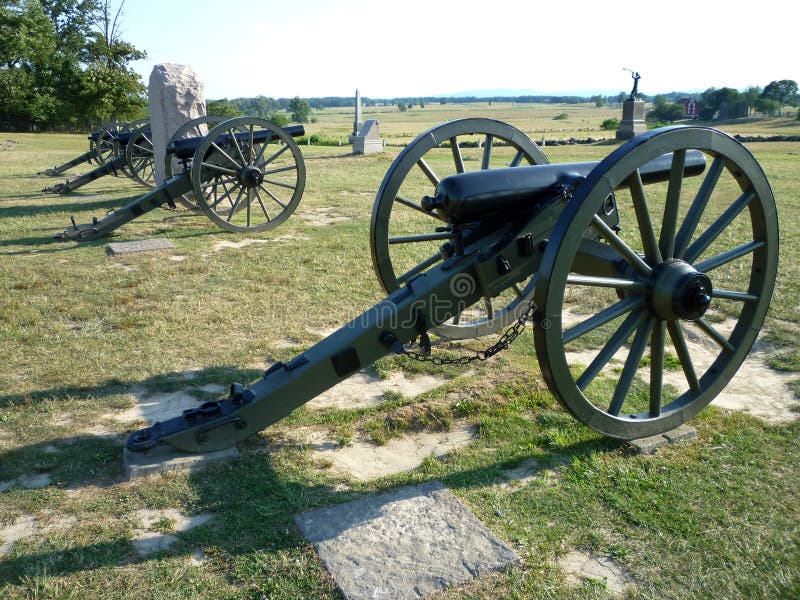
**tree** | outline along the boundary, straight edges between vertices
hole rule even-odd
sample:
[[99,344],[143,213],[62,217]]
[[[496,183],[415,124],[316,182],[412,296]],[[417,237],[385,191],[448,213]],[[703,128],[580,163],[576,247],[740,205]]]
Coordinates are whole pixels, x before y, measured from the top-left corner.
[[779,106],[778,114],[782,111],[783,105],[797,105],[798,85],[794,80],[777,80],[769,83],[764,89],[761,95],[762,98],[770,99],[776,101]]
[[757,99],[755,106],[755,110],[761,113],[770,117],[773,117],[780,112],[780,107],[777,101],[767,98],[761,98]]
[[299,97],[294,97],[289,103],[288,108],[293,122],[302,123],[308,122],[311,114],[311,107],[308,101]]
[[58,106],[57,89],[52,80],[49,67],[57,46],[56,32],[40,3],[34,0],[22,0],[14,2],[5,2],[0,8],[0,123],[7,128],[23,125],[30,122],[45,123],[54,116]]
[[397,107],[398,105],[398,110],[401,112],[407,112],[408,108],[406,104],[403,102],[398,102]]
[[121,38],[120,29],[124,0],[120,4],[114,14],[109,0],[102,0],[100,7],[93,21],[94,30],[86,49],[88,67],[85,74],[86,88],[84,97],[90,109],[92,118],[118,120],[139,116],[146,104],[145,95],[145,88],[138,74],[128,67],[129,62],[146,58],[146,53],[138,50]]
[[219,100],[211,100],[206,103],[206,114],[228,118],[232,118],[244,115],[240,109],[239,105],[227,99],[223,99]]
[[742,95],[746,102],[748,107],[748,116],[752,110],[757,110],[756,107],[757,102],[762,92],[762,88],[758,86],[749,86]]

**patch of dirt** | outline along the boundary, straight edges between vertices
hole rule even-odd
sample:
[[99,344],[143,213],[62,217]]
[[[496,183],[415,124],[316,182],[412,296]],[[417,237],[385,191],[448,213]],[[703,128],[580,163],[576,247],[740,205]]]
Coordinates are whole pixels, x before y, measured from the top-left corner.
[[226,249],[239,249],[253,244],[262,243],[268,243],[270,240],[264,239],[249,238],[236,242],[225,240],[219,241],[215,243],[212,249],[216,252]]
[[304,442],[309,448],[314,458],[329,463],[337,470],[357,480],[365,481],[406,471],[416,468],[429,456],[439,458],[456,449],[467,446],[478,434],[473,426],[459,426],[445,432],[422,432],[406,435],[401,438],[391,440],[384,445],[379,446],[368,442],[357,441],[347,446],[343,446],[327,437],[324,433],[315,431],[304,432]]
[[621,596],[632,580],[610,557],[600,558],[595,558],[583,552],[573,550],[560,560],[558,564],[559,568],[563,570],[567,578],[567,582],[573,585],[579,585],[582,581],[587,579],[604,581],[608,590],[616,596]]
[[[166,420],[180,415],[184,410],[197,407],[202,403],[197,398],[184,391],[150,394],[141,391],[133,393],[136,402],[135,406],[127,410],[111,413],[105,416],[119,422],[128,423],[142,420],[152,423]],[[211,393],[221,393],[227,388],[216,384],[209,384],[198,388]]]
[[[780,372],[771,368],[768,363],[770,354],[756,341],[753,349],[732,379],[712,402],[713,406],[744,412],[773,424],[783,424],[800,419],[800,412],[795,411],[799,403],[789,384],[798,378],[796,374]],[[687,343],[696,372],[700,375],[712,364],[719,354],[719,347],[706,336],[689,327],[685,327]],[[686,390],[688,386],[682,369],[665,370],[663,374],[664,383],[675,386],[680,391]],[[567,352],[568,363],[588,365],[596,355],[596,352]],[[621,369],[627,354],[627,349],[623,347],[610,362],[603,372],[611,374],[610,368]],[[715,329],[728,336],[735,324],[734,320],[714,325]],[[649,375],[648,369],[640,369],[638,374],[646,380]]]
[[184,515],[175,509],[141,509],[134,512],[134,517],[140,524],[138,528],[134,529],[132,537],[132,542],[138,553],[142,556],[147,556],[159,551],[166,550],[178,540],[178,536],[162,531],[167,529],[175,533],[182,533],[208,522],[214,516],[210,514],[200,514],[189,517]]
[[183,255],[171,255],[167,258],[175,262],[181,262],[187,259],[187,256]]
[[445,383],[445,379],[429,375],[422,375],[410,378],[402,372],[392,373],[390,377],[383,379],[370,370],[365,370],[354,375],[336,385],[332,388],[321,394],[307,404],[309,408],[316,409],[336,407],[345,409],[369,407],[378,405],[383,401],[385,392],[390,391],[398,392],[408,397],[413,397],[433,389]]
[[8,151],[13,150],[14,146],[19,143],[15,141],[11,140],[3,140],[1,141],[0,142],[0,151]]
[[13,547],[16,542],[25,538],[44,535],[70,528],[76,524],[78,519],[75,515],[68,515],[59,517],[46,525],[42,526],[40,521],[31,515],[26,515],[19,518],[12,524],[4,528],[0,529],[0,556],[8,553]]
[[351,220],[351,217],[345,216],[337,213],[334,208],[310,208],[297,212],[296,216],[301,219],[312,225],[321,226],[325,226],[339,222]]
[[4,482],[0,482],[0,492],[4,492],[12,488],[33,489],[41,489],[51,484],[51,476],[46,473],[42,474],[36,474],[24,475],[14,479]]

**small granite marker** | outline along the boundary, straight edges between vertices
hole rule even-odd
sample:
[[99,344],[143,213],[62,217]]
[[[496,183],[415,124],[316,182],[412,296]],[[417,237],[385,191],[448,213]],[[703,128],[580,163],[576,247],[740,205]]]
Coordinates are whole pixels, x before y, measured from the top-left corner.
[[107,248],[108,254],[113,255],[136,253],[140,252],[157,250],[174,249],[174,245],[168,240],[164,238],[151,238],[153,239],[137,240],[121,242],[108,243]]
[[370,497],[297,515],[295,520],[304,536],[314,545],[323,564],[332,576],[347,600],[383,598],[395,600],[418,599],[451,586],[465,583],[484,574],[519,562],[520,558],[512,549],[498,538],[437,480],[423,484],[401,488],[379,496]]

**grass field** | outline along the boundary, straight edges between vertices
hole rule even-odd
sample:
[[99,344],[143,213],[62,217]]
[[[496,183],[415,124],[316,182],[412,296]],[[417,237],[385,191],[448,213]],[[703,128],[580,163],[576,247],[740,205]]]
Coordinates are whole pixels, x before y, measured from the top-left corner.
[[[122,448],[128,433],[144,424],[117,419],[143,396],[185,391],[200,400],[212,399],[232,381],[252,382],[275,360],[288,360],[383,297],[370,263],[369,220],[377,189],[399,146],[436,123],[467,116],[492,117],[518,126],[536,141],[593,137],[602,143],[544,147],[551,162],[600,160],[617,146],[598,125],[620,111],[587,106],[432,105],[402,113],[390,107],[365,110],[364,118],[377,118],[389,146],[383,155],[353,156],[349,147],[302,146],[308,173],[306,190],[297,213],[275,231],[246,238],[219,230],[203,214],[157,209],[128,224],[108,239],[80,244],[53,241],[52,236],[68,227],[71,215],[81,224],[140,195],[143,189],[126,178],[106,177],[64,197],[39,193],[55,180],[34,173],[85,152],[86,136],[0,133],[0,468],[0,598],[340,598],[340,593],[293,521],[294,514],[419,482],[439,479],[524,559],[521,565],[439,594],[439,598],[607,598],[615,594],[603,580],[571,581],[558,564],[571,551],[613,560],[627,575],[629,598],[800,598],[800,423],[776,424],[711,406],[692,421],[698,441],[666,448],[651,456],[632,456],[624,443],[601,437],[571,418],[546,389],[527,333],[494,359],[470,370],[414,365],[396,357],[379,361],[377,374],[431,372],[448,382],[412,400],[394,392],[375,408],[300,410],[241,445],[240,459],[193,474],[178,473],[127,482],[122,479]],[[762,339],[773,367],[787,374],[800,372],[800,168],[800,141],[748,144],[769,178],[778,202],[781,232],[780,272]],[[293,435],[300,430],[317,430],[345,444],[360,438],[380,443],[413,431],[448,429],[472,425],[479,434],[471,444],[410,471],[365,481],[349,478],[319,459]],[[800,120],[753,120],[719,125],[729,133],[747,135],[800,135]],[[175,250],[122,256],[107,255],[107,242],[166,237]],[[321,111],[307,132],[346,138],[352,127],[352,111]],[[176,536],[170,548],[143,555],[136,544],[143,530]],[[507,485],[503,471],[532,463],[535,476],[529,485]],[[170,511],[210,519],[184,532]],[[146,511],[168,511],[150,523]]]

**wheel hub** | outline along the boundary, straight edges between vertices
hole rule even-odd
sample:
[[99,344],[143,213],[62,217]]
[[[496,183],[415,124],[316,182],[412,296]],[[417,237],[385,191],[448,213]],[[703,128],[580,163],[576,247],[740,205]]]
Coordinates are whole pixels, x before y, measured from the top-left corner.
[[672,260],[664,263],[656,268],[651,293],[651,306],[654,313],[658,318],[668,320],[682,319],[692,321],[699,319],[704,315],[711,303],[713,286],[710,278],[704,273],[698,271],[688,263],[680,260]]
[[241,169],[239,173],[239,180],[244,186],[250,188],[259,186],[263,181],[264,177],[262,172],[257,167],[248,166]]

